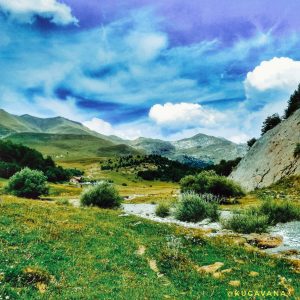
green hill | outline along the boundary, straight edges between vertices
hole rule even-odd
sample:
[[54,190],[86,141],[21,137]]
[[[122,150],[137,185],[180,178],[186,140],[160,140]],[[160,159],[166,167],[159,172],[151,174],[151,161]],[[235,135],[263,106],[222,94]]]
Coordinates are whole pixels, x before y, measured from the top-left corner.
[[68,134],[58,134],[36,133],[17,133],[4,138],[7,140],[11,140],[12,142],[25,145],[35,149],[41,152],[45,155],[50,155],[56,160],[60,159],[64,160],[69,159],[74,159],[82,157],[103,157],[119,155],[123,155],[138,154],[138,151],[126,145],[115,145],[114,143],[94,136],[81,134],[82,135]]
[[73,121],[67,119],[62,117],[46,118],[40,118],[28,115],[17,116],[0,109],[0,137],[6,136],[6,135],[14,133],[22,133],[26,132],[37,133],[63,134],[89,135],[110,140],[106,137],[89,129],[80,123]]

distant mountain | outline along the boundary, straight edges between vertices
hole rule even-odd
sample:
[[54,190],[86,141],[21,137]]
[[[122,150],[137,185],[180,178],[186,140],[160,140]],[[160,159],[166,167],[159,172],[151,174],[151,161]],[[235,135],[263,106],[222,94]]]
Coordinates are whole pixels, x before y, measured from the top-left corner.
[[[36,148],[44,153],[50,154],[50,152],[56,156],[61,152],[65,152],[67,148],[69,153],[80,153],[90,156],[96,156],[108,154],[121,155],[136,153],[155,154],[195,166],[204,166],[208,164],[218,163],[221,159],[230,160],[244,156],[247,150],[246,145],[238,145],[225,139],[199,134],[193,137],[173,142],[156,139],[146,138],[141,137],[132,141],[128,140],[124,140],[116,136],[107,136],[94,132],[80,123],[61,117],[47,118],[43,119],[29,115],[25,115],[19,116],[10,114],[3,110],[0,110],[0,138],[7,137],[12,140],[17,141]],[[99,153],[97,150],[98,145],[103,145],[98,149],[102,148]],[[79,151],[78,149],[84,148],[85,150]],[[88,136],[100,139],[92,139]],[[80,145],[85,142],[87,145]],[[71,136],[76,134],[76,138]],[[69,135],[64,138],[63,135]]]
[[129,145],[138,150],[144,151],[148,154],[156,154],[167,157],[174,160],[177,160],[183,163],[200,166],[217,163],[223,159],[227,160],[231,160],[245,155],[247,151],[247,145],[239,145],[222,138],[219,138],[202,134],[199,134],[192,137],[173,142],[165,141],[157,139],[141,138],[129,142]]
[[300,108],[294,114],[266,133],[254,144],[246,155],[239,164],[234,172],[229,176],[234,180],[238,182],[248,191],[268,186],[286,176],[296,175],[300,175],[300,156],[295,156],[294,153],[297,144],[300,143]]
[[0,110],[0,137],[8,134],[17,133],[29,132],[34,133],[65,134],[90,135],[102,138],[106,138],[105,136],[95,132],[86,127],[80,123],[73,121],[67,119],[62,117],[44,118],[40,118],[29,115],[18,116],[10,114],[3,110]]

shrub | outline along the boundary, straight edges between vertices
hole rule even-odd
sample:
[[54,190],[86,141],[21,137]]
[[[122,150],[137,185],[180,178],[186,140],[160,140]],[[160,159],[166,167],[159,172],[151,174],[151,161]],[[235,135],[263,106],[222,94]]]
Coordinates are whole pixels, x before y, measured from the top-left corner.
[[255,138],[253,138],[247,141],[248,148],[249,147],[250,148],[256,143],[257,139]]
[[300,144],[299,142],[296,146],[295,150],[294,151],[294,156],[295,158],[300,156]]
[[192,191],[201,194],[209,193],[221,197],[238,197],[244,195],[242,188],[238,184],[231,180],[223,176],[219,176],[213,171],[205,171],[200,173],[195,176],[190,175],[185,177],[180,181],[181,187],[181,192],[188,192]]
[[188,192],[182,194],[178,203],[175,210],[175,215],[176,219],[183,221],[193,222],[197,222],[201,221],[206,218],[210,218],[213,221],[217,221],[219,218],[218,205],[215,203],[211,203],[204,200],[202,196],[197,194],[193,192]]
[[268,223],[268,217],[263,215],[260,215],[256,213],[252,212],[248,212],[244,214],[236,214],[234,215],[229,219],[223,222],[223,227],[227,229],[232,230],[239,233],[245,233],[247,234],[255,232],[258,233],[266,232],[268,228],[269,224]]
[[287,201],[279,201],[273,200],[271,201],[264,201],[264,203],[258,208],[258,212],[262,215],[264,215],[268,217],[268,221],[270,225],[274,225],[278,223],[284,223],[297,220],[300,220],[300,208],[291,202]]
[[42,195],[47,195],[49,190],[46,184],[46,177],[42,171],[32,170],[28,168],[25,168],[11,177],[5,190],[9,193],[19,197],[31,198],[35,199]]
[[263,124],[261,131],[262,136],[263,135],[267,132],[275,127],[279,124],[280,124],[282,120],[278,114],[274,114],[272,115],[267,117]]
[[95,186],[87,188],[82,194],[81,197],[81,204],[85,206],[95,206],[103,208],[115,208],[120,206],[121,202],[121,198],[118,192],[115,187],[111,184],[107,182],[101,182]]
[[164,203],[160,203],[156,208],[155,212],[157,216],[162,217],[160,218],[164,218],[170,215],[170,207],[169,205]]

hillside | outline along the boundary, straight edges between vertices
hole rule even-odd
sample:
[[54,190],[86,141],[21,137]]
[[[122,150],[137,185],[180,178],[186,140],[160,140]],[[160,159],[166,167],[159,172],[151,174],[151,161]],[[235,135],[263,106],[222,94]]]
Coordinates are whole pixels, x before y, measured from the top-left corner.
[[110,156],[121,155],[138,154],[138,151],[126,145],[116,145],[109,141],[91,135],[59,134],[31,133],[17,133],[5,138],[6,140],[10,140],[15,143],[26,145],[39,151],[46,155],[50,155],[55,159],[75,159],[80,157],[84,157],[86,158],[91,157]]
[[235,171],[231,175],[230,177],[241,184],[248,191],[268,186],[286,176],[296,175],[300,175],[300,156],[295,157],[294,153],[296,146],[300,141],[300,110],[297,110],[294,114],[277,126],[265,134],[253,145],[251,149],[240,163]]
[[[124,140],[116,136],[107,136],[94,132],[80,123],[62,117],[46,118],[45,119],[27,115],[17,116],[0,109],[0,138],[6,137],[12,135],[10,139],[25,144],[45,153],[59,157],[80,154],[89,157],[98,155],[98,151],[101,156],[120,155],[127,155],[141,153],[159,155],[197,167],[201,167],[211,164],[218,163],[222,160],[232,160],[238,157],[243,157],[247,150],[246,145],[238,145],[225,139],[201,134],[185,139],[173,142],[155,139],[141,137],[132,141],[128,140]],[[69,136],[65,139],[59,135],[67,135]],[[99,140],[91,138],[88,136],[101,139]],[[75,134],[78,137],[70,137]],[[86,142],[81,146],[83,140]]]
[[28,115],[17,116],[17,115],[10,114],[4,110],[0,110],[0,137],[3,136],[14,133],[21,133],[25,132],[38,133],[63,134],[90,135],[102,138],[106,137],[89,129],[80,123],[73,121],[67,119],[62,117],[46,118],[40,118]]
[[[221,299],[227,299],[228,291],[235,289],[228,284],[240,280],[242,289],[262,291],[276,290],[280,288],[280,278],[288,278],[289,287],[297,292],[299,288],[298,274],[292,271],[290,263],[244,249],[228,239],[207,240],[200,230],[185,229],[152,222],[131,216],[120,217],[121,210],[106,210],[94,208],[79,209],[74,207],[58,205],[47,201],[35,201],[20,199],[8,196],[2,196],[0,220],[1,239],[0,264],[3,299],[200,299],[199,295],[205,299]],[[200,267],[221,263],[223,276],[215,278],[210,274],[201,272]],[[259,272],[257,277],[248,276],[252,270]]]

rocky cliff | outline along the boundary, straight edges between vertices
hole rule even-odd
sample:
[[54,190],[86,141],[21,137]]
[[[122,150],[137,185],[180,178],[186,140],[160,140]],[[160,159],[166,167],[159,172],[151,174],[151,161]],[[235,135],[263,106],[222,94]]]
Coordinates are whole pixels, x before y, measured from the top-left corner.
[[295,157],[294,152],[297,144],[300,143],[300,110],[297,110],[294,114],[277,126],[265,134],[255,143],[247,154],[242,160],[235,171],[229,176],[234,180],[239,183],[248,191],[254,190],[254,189],[268,186],[286,176],[288,176],[300,174],[300,156]]

